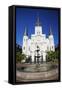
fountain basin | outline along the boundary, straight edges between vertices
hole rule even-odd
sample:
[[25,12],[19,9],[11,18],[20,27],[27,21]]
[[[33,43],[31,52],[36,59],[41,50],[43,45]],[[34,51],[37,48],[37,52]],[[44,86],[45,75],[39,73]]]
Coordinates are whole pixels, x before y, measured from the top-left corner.
[[43,63],[41,64],[27,64],[23,65],[25,64],[19,66],[18,68],[17,66],[17,70],[21,72],[21,71],[26,72],[44,72],[49,70],[54,69],[58,66],[57,65],[49,63]]

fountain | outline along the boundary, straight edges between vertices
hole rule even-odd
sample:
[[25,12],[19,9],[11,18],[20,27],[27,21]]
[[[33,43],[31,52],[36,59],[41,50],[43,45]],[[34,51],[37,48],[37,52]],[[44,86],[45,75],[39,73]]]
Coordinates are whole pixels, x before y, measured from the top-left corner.
[[40,64],[38,63],[40,63],[39,60],[41,56],[39,54],[40,49],[37,45],[37,50],[35,51],[37,55],[35,55],[34,63]]
[[[19,67],[20,69],[18,70],[25,72],[44,72],[52,69],[53,68],[53,64],[44,62],[43,64],[43,59],[40,63],[40,59],[41,55],[39,53],[40,49],[37,45],[37,48],[35,52],[36,52],[35,59],[34,58],[34,63],[29,63],[25,66],[21,67]],[[21,69],[22,68],[24,69]]]

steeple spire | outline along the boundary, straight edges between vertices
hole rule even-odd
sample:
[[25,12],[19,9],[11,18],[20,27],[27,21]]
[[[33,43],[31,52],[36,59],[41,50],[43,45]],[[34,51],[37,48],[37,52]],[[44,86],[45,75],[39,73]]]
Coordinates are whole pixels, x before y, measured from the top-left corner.
[[37,17],[36,26],[40,26],[40,22],[39,17]]
[[27,33],[27,27],[25,25],[25,29],[24,36],[25,36],[29,35]]
[[52,30],[50,25],[50,33],[48,34],[52,35]]

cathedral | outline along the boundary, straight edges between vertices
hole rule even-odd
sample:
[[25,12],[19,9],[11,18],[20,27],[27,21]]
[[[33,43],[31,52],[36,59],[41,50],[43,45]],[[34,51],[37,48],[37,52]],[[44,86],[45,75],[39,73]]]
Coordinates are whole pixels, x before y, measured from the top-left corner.
[[50,32],[47,39],[46,34],[43,34],[42,31],[42,26],[40,22],[39,18],[38,16],[34,29],[35,27],[35,33],[33,34],[31,34],[31,38],[29,38],[27,33],[27,29],[25,26],[25,31],[23,37],[23,42],[22,49],[22,53],[26,55],[27,59],[29,57],[31,57],[32,62],[38,63],[37,62],[39,63],[47,61],[46,60],[47,52],[50,51],[55,51],[55,47],[53,33],[52,35],[51,26],[50,28]]

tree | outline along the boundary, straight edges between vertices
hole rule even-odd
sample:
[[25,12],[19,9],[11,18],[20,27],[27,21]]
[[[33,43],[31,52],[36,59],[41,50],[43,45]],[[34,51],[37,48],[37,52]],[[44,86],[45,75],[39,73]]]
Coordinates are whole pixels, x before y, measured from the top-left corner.
[[55,52],[51,51],[50,51],[48,52],[47,53],[47,61],[54,61],[55,56]]
[[32,63],[32,60],[30,55],[27,59],[26,57],[26,63]]
[[58,60],[59,55],[59,51],[58,50],[54,52],[52,51],[47,52],[47,62],[50,61],[57,62]]
[[22,46],[21,46],[17,44],[16,45],[16,52],[18,52],[22,53]]
[[26,56],[20,52],[16,52],[16,62],[18,63],[19,62],[23,62],[21,61],[26,60]]

